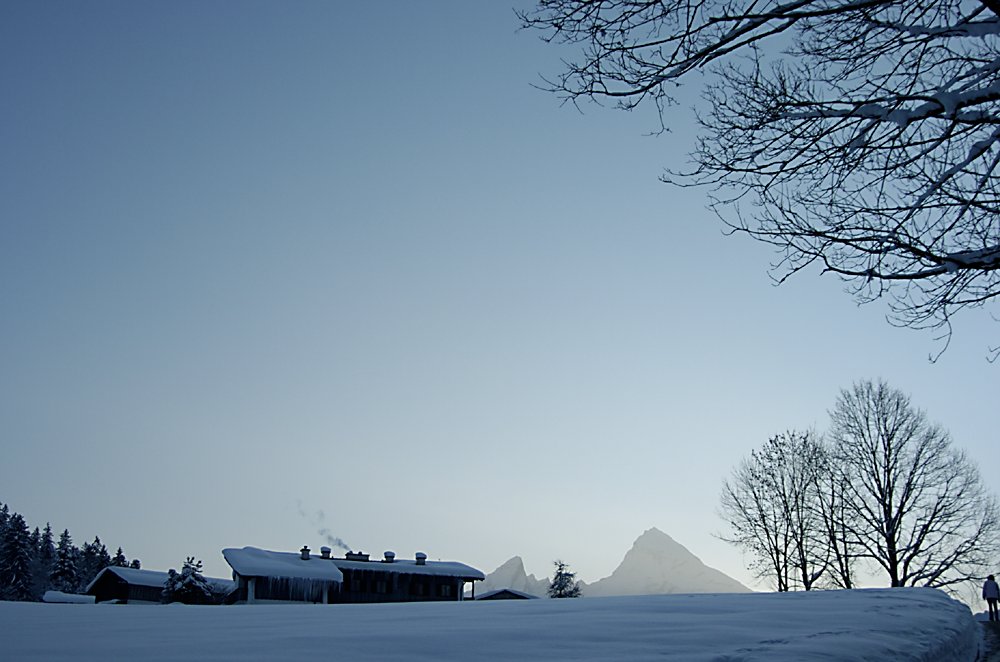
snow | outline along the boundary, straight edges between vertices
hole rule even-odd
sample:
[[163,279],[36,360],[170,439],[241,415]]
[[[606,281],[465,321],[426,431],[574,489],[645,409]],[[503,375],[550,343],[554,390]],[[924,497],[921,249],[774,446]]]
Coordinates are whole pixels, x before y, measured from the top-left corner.
[[344,577],[339,569],[328,559],[313,557],[303,561],[299,552],[275,552],[247,546],[240,549],[234,548],[223,549],[223,556],[236,573],[244,577],[267,577],[317,580],[341,583]]
[[[910,124],[930,118],[942,116],[967,122],[985,122],[993,119],[992,111],[972,109],[978,106],[994,102],[1000,98],[1000,82],[995,82],[983,87],[958,91],[941,90],[931,95],[931,99],[907,108],[892,107],[877,103],[865,103],[853,108],[830,107],[816,107],[801,111],[797,110],[783,113],[781,117],[791,120],[802,120],[844,118],[867,119],[896,123],[900,128],[907,128]],[[974,110],[962,110],[968,108]]]
[[1000,245],[974,250],[969,250],[950,254],[946,257],[950,260],[963,265],[974,264],[979,264],[985,266],[989,266],[1000,265]]
[[890,26],[899,31],[914,35],[942,36],[955,37],[970,37],[979,38],[992,37],[1000,34],[1000,19],[990,19],[985,21],[973,22],[964,22],[957,25],[936,27],[922,26],[912,26],[897,24]]
[[152,662],[181,659],[222,660],[320,659],[448,661],[474,659],[567,660],[767,660],[772,661],[909,659],[939,662],[972,662],[979,651],[980,629],[966,606],[933,589],[899,588],[774,594],[702,594],[551,600],[442,602],[359,605],[215,606],[81,606],[32,603],[0,603],[0,633],[5,660],[77,660],[140,659]]
[[95,604],[95,596],[85,595],[52,590],[47,590],[42,597],[43,602],[50,603],[85,604]]

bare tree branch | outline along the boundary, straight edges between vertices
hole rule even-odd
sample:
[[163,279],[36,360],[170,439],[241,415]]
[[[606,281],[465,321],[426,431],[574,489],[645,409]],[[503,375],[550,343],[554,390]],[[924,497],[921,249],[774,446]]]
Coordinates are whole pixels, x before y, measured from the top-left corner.
[[693,150],[693,170],[667,173],[665,182],[709,187],[711,206],[731,229],[775,246],[778,256],[772,267],[779,282],[813,264],[841,277],[861,303],[888,297],[894,324],[951,331],[951,321],[960,310],[991,304],[1000,292],[1000,1],[987,0],[540,0],[535,10],[520,14],[524,27],[540,31],[545,40],[578,45],[581,59],[569,61],[548,89],[567,99],[612,99],[625,110],[653,102],[666,126],[673,86],[697,69],[708,72],[704,112],[699,115],[702,132]]

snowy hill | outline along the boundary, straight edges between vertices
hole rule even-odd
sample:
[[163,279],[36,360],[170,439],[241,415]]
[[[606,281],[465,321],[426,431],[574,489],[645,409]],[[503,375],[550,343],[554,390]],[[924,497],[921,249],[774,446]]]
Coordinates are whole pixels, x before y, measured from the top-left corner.
[[[750,592],[748,588],[722,572],[705,565],[700,559],[659,529],[651,528],[638,537],[620,564],[611,575],[591,584],[581,583],[584,597],[643,595],[683,593],[719,593]],[[540,596],[546,596],[549,579],[527,575],[521,557],[515,556],[487,575],[485,581],[476,588],[477,595],[489,591],[508,588]]]
[[476,595],[481,595],[491,591],[507,588],[545,598],[549,582],[547,578],[536,579],[534,575],[527,575],[521,557],[514,556],[486,576],[485,580],[476,586]]
[[0,636],[3,660],[63,661],[141,660],[145,662],[238,660],[245,661],[341,659],[356,661],[456,662],[463,660],[534,660],[700,662],[719,660],[786,662],[809,660],[921,660],[939,662],[973,662],[979,650],[980,628],[965,605],[934,589],[897,588],[847,591],[641,596],[571,600],[484,601],[327,605],[196,606],[174,605],[87,605],[0,602]]
[[747,587],[722,572],[708,566],[686,548],[658,529],[650,528],[637,539],[620,564],[610,576],[583,587],[583,594],[588,597],[688,593],[719,593],[750,592]]

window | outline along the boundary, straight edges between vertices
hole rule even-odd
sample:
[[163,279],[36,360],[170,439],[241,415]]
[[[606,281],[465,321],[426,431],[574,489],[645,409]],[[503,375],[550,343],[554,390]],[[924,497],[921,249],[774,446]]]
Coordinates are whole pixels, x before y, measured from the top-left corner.
[[446,584],[439,587],[439,593],[441,597],[452,597],[452,586]]

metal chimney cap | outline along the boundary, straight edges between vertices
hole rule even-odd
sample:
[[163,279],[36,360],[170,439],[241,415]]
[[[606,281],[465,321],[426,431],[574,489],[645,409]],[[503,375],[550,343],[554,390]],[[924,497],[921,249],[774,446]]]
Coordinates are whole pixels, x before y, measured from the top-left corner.
[[427,557],[426,553],[421,552],[417,552],[415,555],[417,565],[425,565]]
[[303,546],[300,551],[302,560],[310,560],[310,550],[308,546]]
[[385,562],[391,563],[394,562],[395,554],[393,551],[388,550],[384,552],[384,558]]

